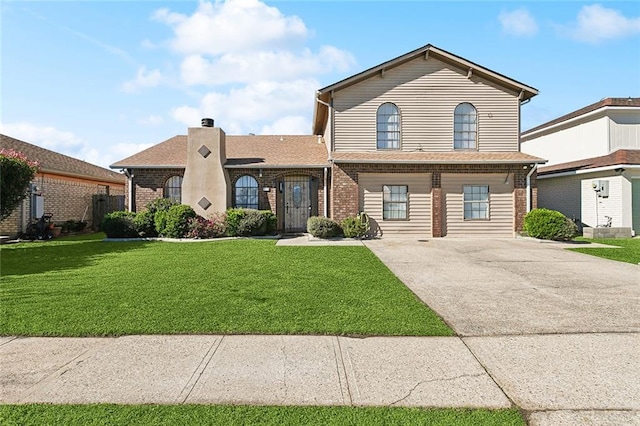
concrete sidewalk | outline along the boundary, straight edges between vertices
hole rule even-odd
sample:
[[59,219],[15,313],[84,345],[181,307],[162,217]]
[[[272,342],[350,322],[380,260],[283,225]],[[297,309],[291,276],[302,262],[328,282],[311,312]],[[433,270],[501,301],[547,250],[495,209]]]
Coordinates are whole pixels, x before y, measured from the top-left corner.
[[330,336],[270,336],[250,335],[212,336],[128,336],[117,338],[2,338],[0,349],[1,403],[120,403],[133,404],[156,403],[168,404],[193,403],[239,404],[464,407],[502,408],[511,406],[510,402],[458,337],[379,337],[362,339]]
[[260,335],[204,336],[128,336],[116,338],[0,338],[0,403],[56,403],[183,404],[329,405],[504,408],[515,406],[523,408],[531,425],[620,424],[640,424],[640,369],[638,365],[640,334],[582,334],[490,337],[372,337],[363,339],[331,336],[264,336]]

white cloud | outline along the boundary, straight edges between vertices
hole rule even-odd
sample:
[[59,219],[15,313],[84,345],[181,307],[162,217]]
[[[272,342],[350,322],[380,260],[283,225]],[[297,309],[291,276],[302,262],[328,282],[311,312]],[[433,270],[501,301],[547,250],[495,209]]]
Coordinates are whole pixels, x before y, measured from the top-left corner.
[[259,134],[268,135],[297,135],[301,134],[308,135],[311,130],[311,122],[309,118],[302,116],[297,115],[293,116],[288,116],[277,119],[275,122],[263,126]]
[[248,54],[229,53],[213,60],[207,59],[201,55],[190,55],[183,60],[181,67],[182,80],[189,85],[203,84],[208,85],[220,85],[237,82],[244,83],[263,80],[278,81],[286,81],[300,77],[334,71],[345,71],[351,68],[355,62],[351,54],[331,46],[323,46],[317,54],[312,53],[309,49],[305,49],[299,54],[289,51],[265,51]]
[[[316,80],[308,79],[285,82],[268,81],[252,83],[240,88],[233,89],[228,92],[210,92],[203,97],[198,107],[186,106],[175,108],[172,112],[172,117],[188,126],[197,126],[202,117],[210,117],[215,119],[216,123],[230,134],[241,134],[251,132],[257,133],[258,128],[262,129],[268,123],[276,122],[283,117],[292,116],[300,116],[303,112],[310,118],[313,106],[313,95],[319,84]],[[299,132],[298,121],[295,127],[291,127],[291,132]],[[304,133],[309,133],[308,125]],[[291,133],[282,131],[280,133]]]
[[520,8],[509,12],[504,11],[500,13],[498,18],[502,26],[502,29],[505,33],[518,36],[532,36],[536,34],[538,30],[538,26],[534,18],[526,8]]
[[289,46],[305,39],[308,35],[308,31],[303,21],[296,16],[284,16],[277,8],[268,6],[257,0],[230,0],[225,2],[201,2],[193,15],[189,16],[172,12],[165,8],[155,12],[152,18],[173,28],[176,37],[169,44],[174,50],[185,55],[194,54],[204,54],[217,55],[226,53]]
[[640,17],[626,17],[616,10],[607,8],[597,4],[585,6],[579,11],[576,22],[571,24],[557,26],[559,32],[567,35],[576,40],[594,44],[607,40],[640,34]]
[[106,168],[112,163],[149,147],[152,144],[132,144],[120,143],[109,146],[107,150],[92,146],[71,132],[63,131],[50,126],[41,126],[28,122],[18,122],[16,123],[0,123],[0,133],[4,134],[37,146]]
[[163,79],[162,74],[157,68],[148,72],[144,66],[138,69],[135,79],[124,83],[122,86],[122,90],[129,93],[134,92],[141,88],[146,88],[155,87],[159,85]]
[[138,120],[138,124],[152,126],[156,126],[164,123],[164,119],[162,116],[154,115],[150,115],[141,118]]

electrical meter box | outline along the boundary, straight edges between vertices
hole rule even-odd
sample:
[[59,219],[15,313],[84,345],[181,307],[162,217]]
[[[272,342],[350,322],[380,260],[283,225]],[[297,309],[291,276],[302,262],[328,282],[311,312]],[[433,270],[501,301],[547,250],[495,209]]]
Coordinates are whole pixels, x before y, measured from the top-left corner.
[[609,197],[609,181],[607,180],[597,180],[592,182],[592,187],[595,192],[596,192],[598,197],[603,197],[601,198]]

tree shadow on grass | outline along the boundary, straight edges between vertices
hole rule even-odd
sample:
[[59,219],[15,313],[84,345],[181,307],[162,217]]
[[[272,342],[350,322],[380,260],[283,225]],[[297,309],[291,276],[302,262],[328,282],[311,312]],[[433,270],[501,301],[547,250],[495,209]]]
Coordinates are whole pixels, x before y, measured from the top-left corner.
[[0,252],[0,277],[28,275],[86,267],[109,255],[137,250],[154,243],[145,241],[120,243],[105,242],[97,239],[89,239],[86,240],[50,241],[44,242],[40,241],[26,242],[8,246],[3,246]]

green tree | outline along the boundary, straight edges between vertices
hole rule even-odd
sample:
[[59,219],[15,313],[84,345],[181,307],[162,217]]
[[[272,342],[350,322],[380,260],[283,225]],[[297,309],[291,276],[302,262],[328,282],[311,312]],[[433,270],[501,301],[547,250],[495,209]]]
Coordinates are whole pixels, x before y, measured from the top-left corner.
[[20,203],[27,195],[29,184],[33,179],[38,170],[38,166],[37,162],[28,160],[24,154],[10,149],[0,149],[0,220],[5,219],[18,207]]

